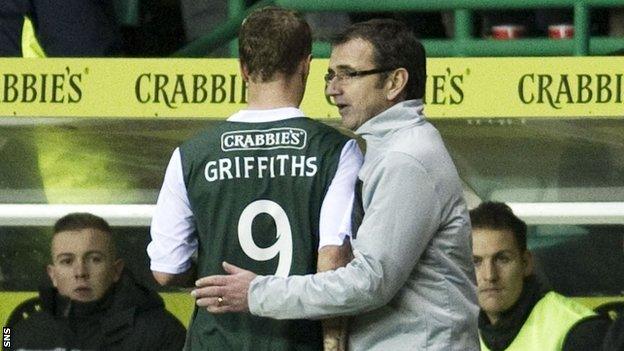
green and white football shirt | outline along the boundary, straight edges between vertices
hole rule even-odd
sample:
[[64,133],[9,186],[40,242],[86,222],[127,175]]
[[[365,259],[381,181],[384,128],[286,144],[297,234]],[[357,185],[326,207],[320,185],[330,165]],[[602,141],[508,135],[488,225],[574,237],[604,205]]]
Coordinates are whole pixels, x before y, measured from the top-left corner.
[[[340,244],[344,235],[350,235],[350,215],[354,186],[362,156],[354,142],[326,125],[304,117],[299,109],[289,108],[263,111],[243,111],[183,144],[172,157],[159,198],[152,226],[152,241],[148,247],[152,270],[179,274],[189,268],[191,253],[198,251],[198,276],[222,274],[221,262],[226,261],[263,275],[274,274],[281,276],[309,274],[316,272],[316,253],[320,244]],[[247,315],[213,315],[199,308],[194,314],[187,342],[191,348],[227,349],[304,350],[318,349],[322,346],[320,324],[309,321],[278,321]]]

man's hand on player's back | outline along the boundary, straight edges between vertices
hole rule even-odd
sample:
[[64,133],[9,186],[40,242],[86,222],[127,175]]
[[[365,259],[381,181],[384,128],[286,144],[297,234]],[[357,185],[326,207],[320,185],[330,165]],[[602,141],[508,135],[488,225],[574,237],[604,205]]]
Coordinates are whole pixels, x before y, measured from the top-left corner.
[[247,297],[247,293],[250,283],[257,275],[250,271],[246,270],[223,261],[223,269],[230,275],[218,275],[208,276],[197,280],[195,284],[197,288],[190,293],[196,300],[197,307],[205,307],[210,313],[245,312],[249,311]]

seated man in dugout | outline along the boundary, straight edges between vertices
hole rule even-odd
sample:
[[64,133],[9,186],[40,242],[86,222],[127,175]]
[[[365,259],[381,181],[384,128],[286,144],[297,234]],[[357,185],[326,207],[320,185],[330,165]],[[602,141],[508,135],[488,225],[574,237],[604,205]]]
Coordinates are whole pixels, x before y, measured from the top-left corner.
[[590,309],[553,291],[545,291],[533,274],[533,261],[531,253],[527,248],[527,225],[515,215],[505,203],[486,202],[470,211],[472,226],[473,256],[477,277],[478,299],[481,310],[479,317],[479,331],[482,351],[490,351],[506,350],[513,351],[600,350],[602,341],[610,323],[608,318],[599,316]]
[[39,293],[39,301],[33,301],[42,308],[33,309],[26,318],[19,317],[13,326],[13,349],[30,350],[180,350],[184,345],[185,329],[177,318],[165,310],[162,298],[154,291],[138,283],[124,267],[123,261],[118,258],[109,225],[104,219],[88,213],[71,213],[58,220],[54,226],[51,248],[51,263],[46,267],[51,282],[45,282]]

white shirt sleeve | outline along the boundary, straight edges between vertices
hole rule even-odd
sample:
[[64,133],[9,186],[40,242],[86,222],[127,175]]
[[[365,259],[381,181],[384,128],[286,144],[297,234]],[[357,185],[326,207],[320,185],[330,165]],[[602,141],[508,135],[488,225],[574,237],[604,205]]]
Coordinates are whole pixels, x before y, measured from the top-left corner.
[[363,161],[363,155],[355,140],[349,140],[343,147],[336,172],[321,206],[319,229],[319,249],[328,245],[342,245],[345,236],[351,236],[351,218],[354,196],[355,185],[358,173]]
[[180,152],[178,147],[172,155],[166,171],[162,187],[156,205],[151,224],[151,241],[146,249],[151,261],[150,267],[152,271],[177,274],[187,271],[191,265],[191,258],[198,246],[198,242],[195,236],[195,225],[184,181]]

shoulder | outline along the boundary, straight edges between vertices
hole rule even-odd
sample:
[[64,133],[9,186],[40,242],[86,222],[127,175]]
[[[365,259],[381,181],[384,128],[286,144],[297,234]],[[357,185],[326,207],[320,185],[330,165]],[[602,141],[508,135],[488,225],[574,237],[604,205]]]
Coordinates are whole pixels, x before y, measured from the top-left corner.
[[223,121],[212,122],[212,120],[208,126],[189,139],[184,142],[179,146],[180,158],[182,165],[185,166],[189,163],[193,163],[202,157],[207,151],[216,152],[221,150],[222,136],[228,132],[236,129],[231,126],[238,123]]
[[344,136],[344,134],[338,129],[320,121],[308,118],[305,118],[304,121],[310,125],[310,126],[326,133],[340,135]]
[[379,175],[390,174],[394,177],[400,178],[403,177],[412,178],[416,181],[419,181],[415,178],[422,178],[423,176],[427,176],[427,170],[419,158],[408,150],[404,150],[396,148],[391,148],[384,151],[372,162],[365,162],[365,166],[373,166],[374,172]]
[[287,127],[302,128],[309,132],[315,134],[313,133],[324,135],[334,136],[343,138],[348,139],[349,137],[344,133],[338,129],[318,120],[313,119],[308,117],[297,118],[284,120],[280,121],[280,126]]
[[[18,327],[28,326],[54,319],[52,312],[48,309],[53,308],[48,304],[44,303],[40,296],[36,296],[28,299],[22,302],[13,310],[8,318],[6,325],[12,327]],[[50,300],[54,299],[50,296]]]
[[[324,159],[336,159],[342,154],[346,152],[348,158],[350,149],[345,147],[349,141],[356,141],[353,137],[349,136],[337,129],[322,122],[305,117],[291,120],[288,124],[284,124],[289,130],[296,129],[301,129],[300,132],[305,136],[302,138],[304,145],[305,153],[321,153]],[[288,122],[288,120],[283,122]]]
[[421,123],[405,127],[395,131],[390,139],[389,145],[387,146],[389,150],[403,152],[408,154],[424,163],[431,162],[437,163],[435,160],[445,159],[449,157],[448,152],[441,136],[436,128],[432,126],[429,122],[425,121]]
[[[431,190],[435,188],[435,180],[419,160],[411,154],[396,150],[383,150],[379,153],[372,154],[372,150],[368,149],[361,168],[359,172],[359,177],[363,180],[362,191],[363,194],[374,195],[391,195],[411,196],[412,192],[427,189]],[[425,191],[418,194],[421,196],[428,196],[429,191]]]
[[31,314],[26,318],[16,322],[12,326],[13,330],[27,331],[32,332],[39,332],[38,328],[42,326],[55,323],[55,318],[51,314],[46,311],[40,311],[35,313]]
[[556,308],[562,312],[565,312],[567,317],[573,318],[580,319],[584,317],[596,315],[596,314],[593,310],[578,302],[570,298],[553,291],[546,294],[540,301],[543,305],[548,306],[552,306]]
[[37,348],[61,346],[62,340],[59,339],[63,334],[63,326],[61,321],[54,318],[51,314],[43,310],[32,314],[26,318],[18,321],[12,326],[13,344],[14,348]]
[[323,137],[325,139],[333,139],[339,142],[343,143],[350,139],[354,139],[344,132],[338,129],[328,125],[322,122],[308,118],[304,118],[299,120],[306,125],[308,130],[314,135]]
[[461,191],[461,183],[454,163],[438,131],[427,122],[407,127],[398,130],[388,138],[388,142],[381,145],[381,159],[387,168],[393,172],[412,172],[419,177],[411,182],[426,180],[431,182],[442,189],[444,193],[451,197],[456,199],[456,194]]

